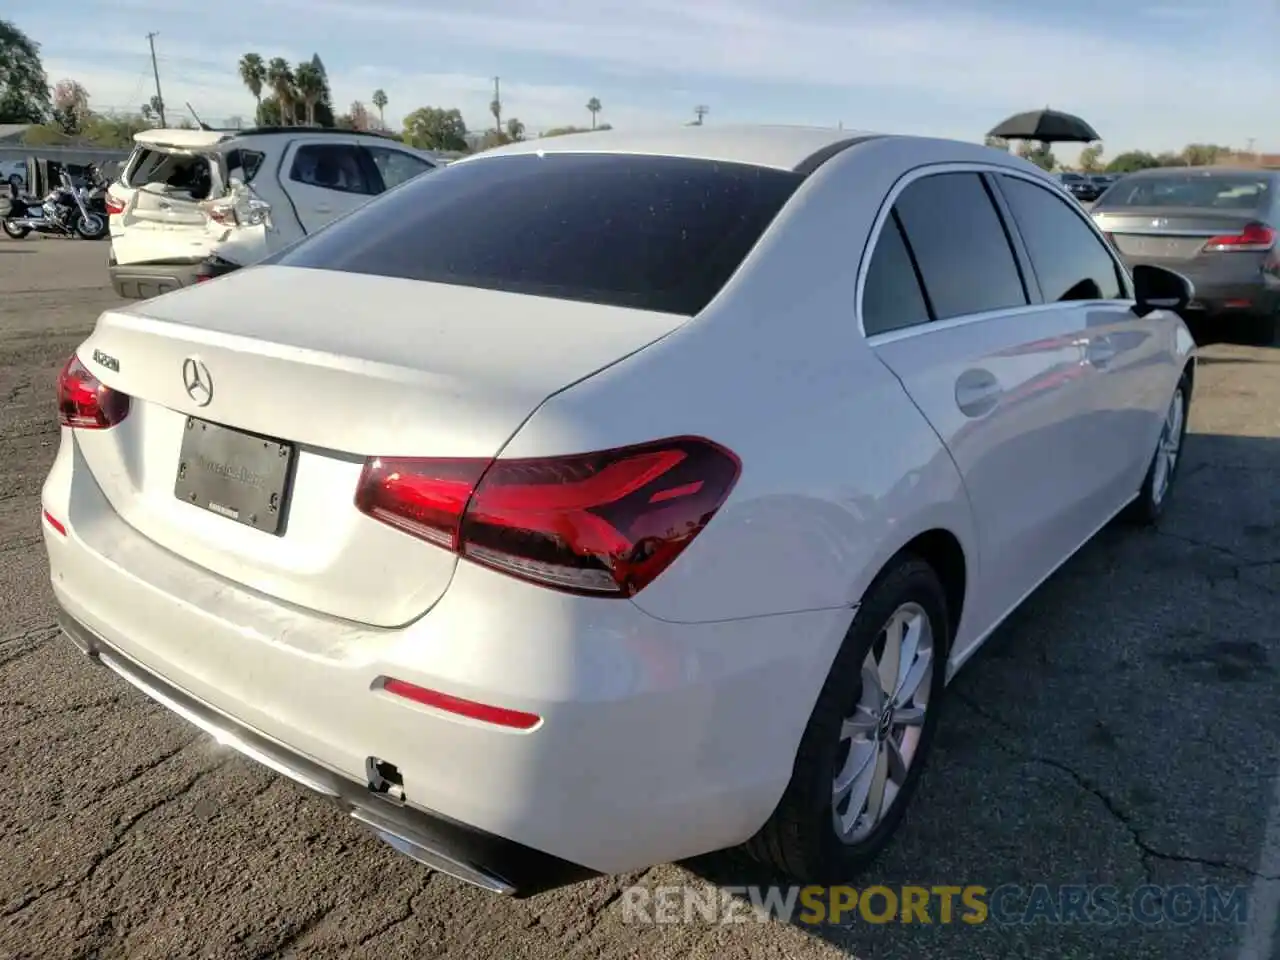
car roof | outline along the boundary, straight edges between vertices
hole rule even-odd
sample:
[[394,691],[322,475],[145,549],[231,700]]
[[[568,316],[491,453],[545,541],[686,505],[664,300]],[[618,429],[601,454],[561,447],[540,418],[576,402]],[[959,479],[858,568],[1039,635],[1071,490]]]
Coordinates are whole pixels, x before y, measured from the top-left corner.
[[214,129],[158,128],[141,131],[133,136],[134,142],[146,146],[155,146],[185,149],[206,149],[233,139],[273,135],[333,135],[349,139],[353,137],[399,141],[394,135],[378,132],[302,126],[278,127],[273,126],[238,129]]
[[712,125],[708,124],[648,129],[583,132],[523,141],[491,149],[457,162],[471,162],[475,159],[504,155],[568,153],[609,153],[680,157],[769,167],[786,170],[796,170],[838,151],[843,146],[880,135],[870,132],[817,127],[774,125]]
[[1209,177],[1216,175],[1275,178],[1280,176],[1280,171],[1270,170],[1254,167],[1231,165],[1209,165],[1205,166],[1181,166],[1154,168],[1137,171],[1125,175],[1126,179],[1134,178],[1151,179],[1161,179],[1199,175]]

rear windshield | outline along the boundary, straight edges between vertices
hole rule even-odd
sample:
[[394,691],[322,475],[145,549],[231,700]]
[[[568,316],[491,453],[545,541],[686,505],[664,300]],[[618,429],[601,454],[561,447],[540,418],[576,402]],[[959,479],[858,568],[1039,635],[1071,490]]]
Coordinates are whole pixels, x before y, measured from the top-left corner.
[[717,294],[803,179],[800,174],[755,166],[679,158],[607,154],[550,154],[489,157],[447,166],[429,177],[415,178],[269,260],[283,265],[423,280],[685,315],[695,315]]
[[1106,195],[1106,207],[1150,207],[1215,208],[1229,210],[1258,211],[1270,202],[1271,179],[1265,175],[1233,174],[1189,174],[1184,176],[1169,176],[1129,179],[1118,182]]

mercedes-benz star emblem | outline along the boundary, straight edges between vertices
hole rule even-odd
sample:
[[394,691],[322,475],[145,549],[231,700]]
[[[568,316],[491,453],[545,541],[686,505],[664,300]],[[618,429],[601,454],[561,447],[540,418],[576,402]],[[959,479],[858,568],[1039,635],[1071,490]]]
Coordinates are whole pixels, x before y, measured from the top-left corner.
[[206,406],[211,402],[213,395],[213,385],[211,376],[207,367],[202,360],[189,356],[183,363],[182,371],[184,387],[188,395],[197,405],[202,407]]

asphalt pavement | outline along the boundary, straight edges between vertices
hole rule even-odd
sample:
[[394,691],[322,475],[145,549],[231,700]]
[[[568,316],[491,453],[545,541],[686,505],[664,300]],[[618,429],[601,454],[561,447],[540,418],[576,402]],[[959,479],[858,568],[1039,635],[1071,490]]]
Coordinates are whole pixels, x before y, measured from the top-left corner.
[[856,956],[868,960],[1026,958],[1271,960],[1280,878],[1280,814],[1268,825],[1280,760],[1280,350],[1225,344],[1205,348],[1182,470],[1166,524],[1158,533],[1108,528],[1006,623],[959,677],[945,703],[937,749],[900,836],[860,885],[1109,885],[1121,896],[1162,884],[1167,905],[1214,884],[1223,896],[1250,893],[1253,918],[1208,922],[1083,922],[876,924],[859,917],[832,926],[777,922],[648,924],[627,915],[625,887],[765,885],[771,879],[734,854],[717,854],[516,902],[492,898],[406,861],[295,785],[230,754],[83,657],[57,633],[40,536],[39,491],[57,444],[53,389],[57,368],[115,299],[105,280],[106,244],[44,239],[0,240],[0,837],[0,957],[81,958],[294,957],[713,958]]

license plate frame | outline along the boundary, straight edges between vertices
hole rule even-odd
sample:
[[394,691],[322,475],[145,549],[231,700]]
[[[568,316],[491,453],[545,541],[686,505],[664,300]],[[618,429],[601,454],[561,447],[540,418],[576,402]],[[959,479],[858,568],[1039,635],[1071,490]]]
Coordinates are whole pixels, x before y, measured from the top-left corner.
[[174,493],[176,498],[195,507],[271,535],[284,535],[297,454],[296,444],[189,416],[186,421],[175,474]]

